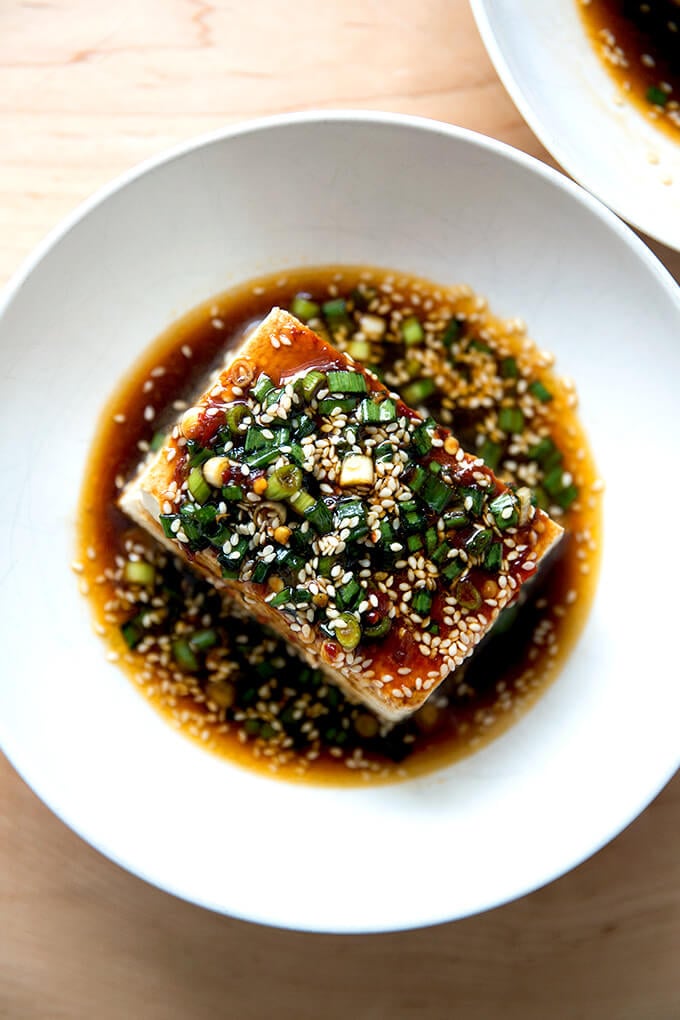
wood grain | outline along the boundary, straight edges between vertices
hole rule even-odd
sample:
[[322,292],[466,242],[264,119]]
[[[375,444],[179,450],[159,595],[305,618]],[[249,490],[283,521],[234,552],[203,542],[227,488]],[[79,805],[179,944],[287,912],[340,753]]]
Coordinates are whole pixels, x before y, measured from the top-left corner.
[[[264,929],[219,917],[173,899],[123,872],[80,841],[43,807],[4,761],[0,767],[0,1017],[10,1020],[116,1020],[127,1017],[172,1020],[350,1017],[360,1020],[437,1020],[457,1014],[469,1020],[572,1020],[576,1018],[670,1020],[679,1016],[680,864],[674,841],[680,828],[680,778],[616,841],[571,874],[529,897],[480,917],[424,931],[375,937],[317,937]],[[465,0],[390,0],[205,2],[201,0],[47,0],[5,1],[0,6],[0,282],[4,282],[38,240],[68,211],[109,178],[170,144],[245,116],[319,106],[379,108],[431,116],[483,131],[552,162],[521,120],[484,53]],[[680,256],[654,244],[664,263],[680,278]]]

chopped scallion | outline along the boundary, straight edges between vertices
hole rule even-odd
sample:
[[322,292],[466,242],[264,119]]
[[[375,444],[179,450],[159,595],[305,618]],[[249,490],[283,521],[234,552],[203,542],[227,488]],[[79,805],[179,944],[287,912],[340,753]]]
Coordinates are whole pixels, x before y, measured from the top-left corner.
[[386,636],[390,630],[392,625],[392,621],[390,617],[384,614],[375,624],[365,624],[363,632],[366,637],[372,639],[377,639]]
[[200,651],[205,651],[217,645],[219,639],[216,631],[210,627],[202,630],[194,632],[189,640],[192,647]]
[[579,494],[579,491],[576,485],[570,483],[570,485],[562,489],[553,496],[554,500],[562,509],[567,510],[577,498]]
[[175,521],[180,520],[177,514],[161,514],[159,517],[159,521],[162,527],[165,537],[169,539],[175,539],[176,535],[175,531],[173,531],[173,526]]
[[443,522],[446,529],[459,529],[468,525],[469,523],[469,519],[466,513],[461,509],[452,509],[445,514],[443,518]]
[[403,321],[401,325],[401,336],[404,343],[408,346],[412,346],[421,343],[424,338],[424,333],[422,325],[416,316],[410,316]]
[[519,373],[517,362],[514,357],[504,357],[500,364],[500,373],[502,378],[507,379],[514,379],[518,377]]
[[323,535],[328,533],[332,530],[333,524],[333,520],[331,512],[325,503],[319,499],[310,507],[306,510],[304,514],[306,518],[319,534]]
[[425,545],[428,556],[432,554],[438,545],[438,535],[436,529],[432,527],[428,527],[425,533]]
[[477,530],[466,542],[465,545],[466,552],[470,555],[477,557],[481,557],[486,551],[492,540],[493,534],[491,530],[485,528]]
[[272,440],[265,437],[262,429],[256,427],[252,427],[247,430],[244,447],[245,452],[249,453],[257,449],[264,447],[269,447],[273,444]]
[[449,322],[442,336],[442,343],[446,348],[450,348],[454,342],[458,339],[461,329],[461,322],[456,317],[452,317]]
[[346,650],[352,650],[357,647],[361,639],[361,628],[355,617],[349,613],[341,613],[336,621],[335,630],[335,636],[339,644]]
[[508,491],[500,494],[493,500],[489,504],[489,510],[493,516],[498,530],[504,530],[517,525],[519,520],[519,502],[516,496],[512,492]]
[[371,346],[368,340],[363,340],[355,339],[348,344],[347,349],[347,353],[354,359],[364,364],[368,362],[371,356]]
[[268,375],[262,372],[251,390],[251,396],[259,403],[261,403],[266,395],[274,388],[274,384]]
[[133,618],[122,625],[120,629],[123,638],[130,649],[134,649],[141,640],[144,635],[144,630],[140,615],[138,615]]
[[287,463],[275,469],[268,479],[265,495],[266,499],[277,501],[289,499],[302,488],[302,473],[300,467]]
[[241,486],[233,484],[229,484],[222,487],[221,493],[224,500],[228,502],[239,501],[245,497]]
[[477,517],[482,513],[484,502],[484,492],[480,489],[470,486],[467,487],[461,487],[460,491],[460,495],[463,500],[463,510]]
[[336,600],[338,608],[342,611],[355,609],[362,597],[363,590],[359,584],[353,578],[336,590]]
[[419,465],[416,465],[407,481],[409,488],[414,492],[419,493],[428,479],[428,473],[424,468]]
[[211,488],[205,480],[200,467],[193,467],[189,473],[188,482],[188,489],[196,502],[200,504],[204,503],[210,498],[211,492]]
[[499,571],[502,561],[502,543],[497,542],[490,545],[486,552],[483,563],[484,569],[491,571]]
[[550,470],[544,477],[543,481],[543,485],[548,494],[553,497],[564,488],[563,482],[564,472],[561,465],[557,465]]
[[453,548],[448,542],[444,541],[436,547],[431,556],[432,561],[438,565],[443,565],[448,561],[449,555]]
[[246,404],[235,404],[230,407],[226,414],[226,422],[229,429],[232,434],[236,434],[242,424],[251,418],[251,413]]
[[272,387],[264,396],[262,399],[262,407],[266,409],[270,408],[274,404],[278,403],[283,393],[283,388]]
[[435,422],[431,419],[428,420],[417,426],[412,435],[411,441],[420,456],[424,456],[428,453],[432,446],[432,437],[436,427]]
[[381,535],[381,541],[384,548],[389,550],[392,543],[394,543],[396,539],[395,532],[390,522],[386,520],[381,521],[379,526]]
[[352,323],[347,310],[347,303],[345,299],[338,298],[324,302],[322,308],[325,319],[332,331],[343,328],[347,329],[351,328]]
[[422,617],[426,617],[430,612],[433,601],[433,593],[426,589],[418,589],[414,595],[411,604],[415,613]]
[[486,438],[477,451],[478,456],[482,458],[487,466],[494,472],[499,465],[503,449],[501,445]]
[[195,671],[199,669],[199,662],[189,642],[186,638],[177,638],[172,643],[172,653],[176,663],[182,668],[189,671]]
[[653,85],[648,88],[646,92],[646,98],[650,103],[664,108],[668,101],[669,95],[662,89]]
[[155,579],[155,569],[153,565],[145,561],[141,560],[136,561],[128,560],[125,564],[123,573],[125,581],[132,584],[137,584],[147,586],[153,586]]
[[393,400],[389,398],[380,401],[370,398],[365,398],[358,407],[357,414],[358,420],[364,423],[390,423],[396,421],[397,415],[396,410],[396,406]]
[[412,533],[407,536],[407,547],[410,553],[415,553],[419,551],[423,548],[423,540],[419,533]]
[[203,447],[195,441],[189,441],[185,449],[189,456],[189,467],[199,467],[211,458],[212,454],[211,450]]
[[313,434],[316,430],[316,425],[313,418],[304,412],[299,419],[297,419],[294,430],[295,438],[299,441],[309,435]]
[[299,294],[294,297],[290,307],[291,314],[305,323],[314,318],[320,314],[320,305],[310,299],[309,295],[303,294]]
[[547,512],[550,504],[550,500],[545,490],[542,486],[535,486],[533,490],[533,498],[532,503]]
[[556,466],[562,463],[562,455],[550,437],[544,437],[539,442],[529,449],[528,454],[529,459],[537,461],[546,473]]
[[374,453],[374,459],[375,463],[387,462],[394,460],[395,448],[389,441],[384,441],[375,448]]
[[367,385],[365,377],[359,372],[344,370],[332,370],[327,373],[327,378],[328,388],[330,393],[342,393],[346,394],[355,393],[367,393]]
[[268,445],[250,454],[245,458],[250,468],[264,468],[268,466],[278,459],[280,452],[278,446],[269,441]]
[[267,580],[273,565],[272,563],[268,563],[260,559],[255,566],[253,572],[251,579],[252,582],[258,584],[263,584]]
[[356,407],[358,397],[350,396],[341,397],[337,396],[330,396],[332,397],[323,398],[318,401],[318,411],[321,416],[329,416],[337,411],[346,412],[353,411]]
[[365,311],[369,308],[370,303],[377,295],[377,290],[364,284],[360,284],[359,287],[353,289],[350,295],[355,308],[361,311]]
[[528,389],[540,402],[545,403],[552,401],[553,395],[539,379],[529,384]]
[[520,408],[514,407],[502,407],[499,412],[498,417],[498,425],[501,430],[509,434],[520,434],[524,426],[524,416]]
[[459,578],[465,569],[465,564],[461,558],[458,557],[453,559],[441,570],[441,574],[447,581],[451,582]]
[[464,609],[471,611],[477,610],[482,605],[482,598],[478,589],[469,580],[465,579],[458,582],[453,593],[459,605]]
[[418,494],[428,506],[437,514],[441,514],[452,500],[455,494],[455,490],[435,476],[429,473]]
[[337,526],[341,528],[345,526],[345,522],[354,518],[365,519],[365,512],[361,500],[354,498],[348,498],[346,499],[340,499],[336,505],[334,512]]
[[277,561],[281,567],[292,574],[297,575],[304,565],[304,559],[286,546],[279,546],[276,556]]
[[417,509],[404,512],[403,504],[400,509],[400,518],[407,533],[414,533],[422,530],[425,523],[423,516]]
[[328,578],[335,563],[334,557],[326,556],[319,557],[319,562],[317,570],[320,577]]
[[326,378],[325,374],[317,370],[312,370],[305,375],[299,382],[300,389],[305,400],[309,402],[322,387],[326,385]]
[[301,516],[305,515],[307,510],[314,506],[316,501],[305,489],[300,489],[287,498],[290,504]]
[[418,406],[431,396],[435,390],[435,384],[433,379],[429,378],[420,378],[408,384],[402,389],[401,394],[403,401],[407,404],[413,406]]
[[272,608],[279,608],[293,602],[293,588],[289,587],[286,587],[276,594],[268,603]]

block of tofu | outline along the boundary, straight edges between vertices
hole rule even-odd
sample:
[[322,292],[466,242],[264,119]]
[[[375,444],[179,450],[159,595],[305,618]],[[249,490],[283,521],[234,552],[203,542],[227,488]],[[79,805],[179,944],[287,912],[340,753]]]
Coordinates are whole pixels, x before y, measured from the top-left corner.
[[223,369],[177,423],[161,449],[145,462],[121,495],[122,510],[258,619],[286,638],[311,665],[318,666],[354,700],[361,700],[385,720],[395,721],[414,711],[472,652],[562,534],[562,529],[532,504],[529,490],[510,491],[480,460],[465,453],[451,432],[409,409],[376,378],[287,313],[277,308],[231,353]]

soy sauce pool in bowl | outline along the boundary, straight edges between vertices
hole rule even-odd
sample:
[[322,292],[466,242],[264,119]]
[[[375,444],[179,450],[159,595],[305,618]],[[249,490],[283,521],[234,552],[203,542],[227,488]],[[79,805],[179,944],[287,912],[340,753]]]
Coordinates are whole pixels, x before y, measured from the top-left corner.
[[[111,653],[173,724],[212,750],[269,775],[337,783],[393,780],[426,772],[467,755],[498,735],[532,703],[559,671],[584,622],[594,588],[599,551],[599,481],[577,413],[574,387],[553,374],[551,357],[531,343],[520,320],[500,322],[468,287],[445,287],[399,273],[372,268],[334,267],[298,270],[254,280],[203,305],[183,317],[144,354],[105,410],[87,470],[81,512],[81,553],[76,567]],[[532,487],[536,501],[565,526],[568,535],[521,603],[506,610],[481,648],[407,722],[388,728],[365,707],[352,704],[318,671],[303,664],[280,639],[247,620],[235,619],[216,591],[135,528],[115,504],[121,488],[144,454],[158,443],[206,377],[253,322],[265,316],[274,304],[286,307],[357,360],[367,365],[406,401],[453,429],[465,447],[483,458],[504,480]],[[436,640],[437,624],[428,624],[424,641]]]
[[[680,503],[676,471],[679,292],[650,253],[619,221],[563,176],[498,142],[449,126],[396,115],[323,111],[229,127],[208,139],[194,140],[116,182],[59,228],[9,287],[0,317],[0,337],[7,360],[2,401],[8,423],[26,422],[26,408],[49,408],[31,417],[17,444],[15,426],[3,430],[4,451],[11,478],[2,533],[5,669],[0,670],[0,743],[11,762],[52,811],[100,852],[161,889],[224,914],[282,927],[340,933],[396,930],[460,918],[525,894],[577,865],[623,829],[652,799],[677,768],[677,683],[673,672],[675,607],[668,598],[654,601],[651,631],[639,591],[639,563],[644,562],[644,591],[662,591],[679,560],[673,542],[631,551],[631,540],[651,535],[631,522],[631,463],[641,469],[633,490],[654,495],[648,512]],[[504,314],[523,313],[535,337],[577,381],[584,420],[606,484],[602,554],[597,592],[577,645],[531,711],[472,756],[409,780],[353,786],[276,781],[184,738],[146,701],[91,631],[91,612],[71,574],[78,496],[99,417],[116,383],[136,364],[141,387],[160,362],[137,360],[150,340],[210,295],[290,263],[317,265],[325,259],[340,264],[410,266],[432,281],[468,280]],[[593,66],[604,76],[571,0],[565,0]],[[138,438],[152,436],[156,422],[138,423]]]

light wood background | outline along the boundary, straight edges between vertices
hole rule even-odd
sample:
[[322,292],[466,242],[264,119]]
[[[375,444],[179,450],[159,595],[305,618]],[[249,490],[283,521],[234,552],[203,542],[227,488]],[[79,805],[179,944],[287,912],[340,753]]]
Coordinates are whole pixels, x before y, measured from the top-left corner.
[[[456,1016],[471,1020],[669,1020],[680,1017],[680,779],[676,779],[640,819],[593,859],[544,890],[483,916],[424,931],[373,937],[317,937],[264,929],[209,914],[147,886],[99,856],[54,819],[3,760],[0,764],[0,1017],[10,1020],[185,1020],[436,1019]],[[483,131],[551,162],[506,95],[481,45],[465,0],[234,0],[214,4],[201,0],[0,0],[0,284],[59,218],[109,178],[169,144],[242,117],[318,106],[378,108],[431,116]],[[655,250],[678,277],[680,257],[657,245]]]

